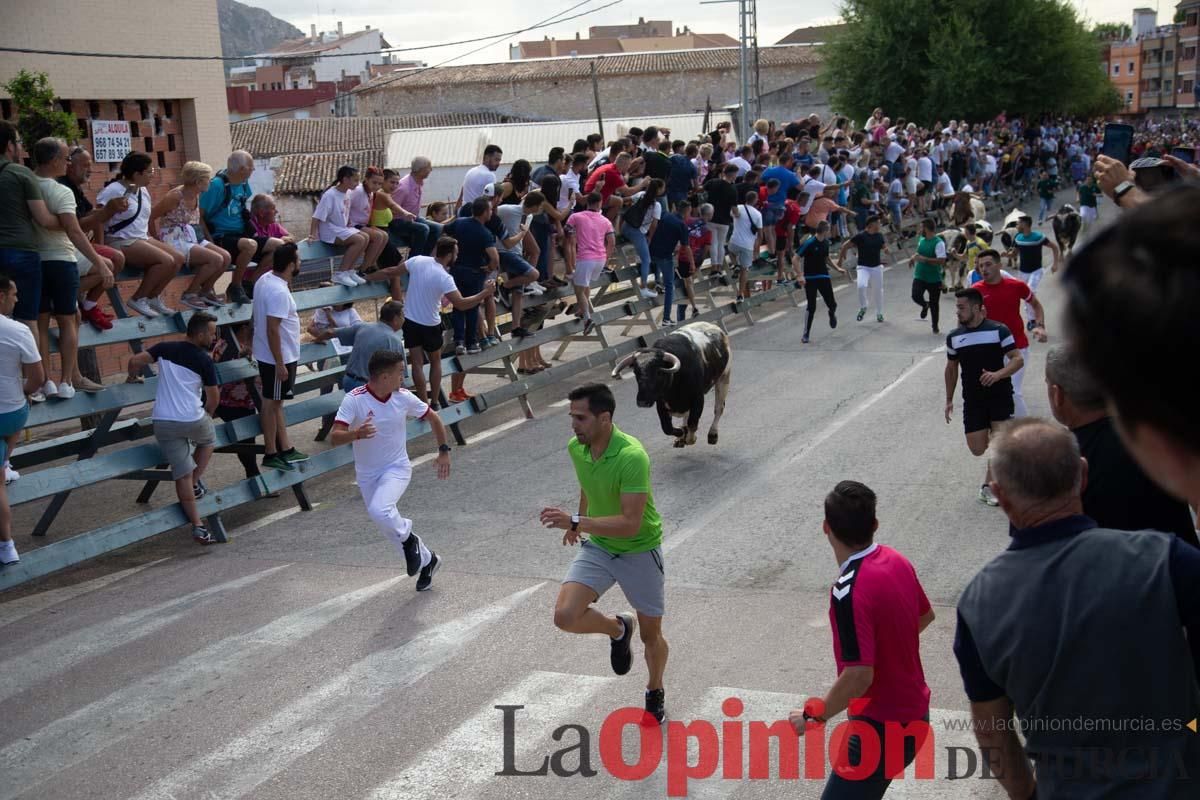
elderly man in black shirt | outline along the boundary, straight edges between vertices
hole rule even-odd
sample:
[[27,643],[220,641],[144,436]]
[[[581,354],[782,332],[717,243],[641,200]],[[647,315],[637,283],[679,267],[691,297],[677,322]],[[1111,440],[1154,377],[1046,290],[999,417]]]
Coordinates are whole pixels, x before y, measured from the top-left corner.
[[1173,498],[1152,482],[1131,456],[1121,441],[1108,410],[1103,394],[1069,347],[1060,345],[1048,351],[1046,362],[1046,380],[1051,410],[1055,419],[1071,430],[1089,467],[1087,484],[1082,495],[1084,513],[1104,528],[1123,530],[1156,530],[1173,533],[1194,546],[1200,546],[1191,514],[1186,504]]

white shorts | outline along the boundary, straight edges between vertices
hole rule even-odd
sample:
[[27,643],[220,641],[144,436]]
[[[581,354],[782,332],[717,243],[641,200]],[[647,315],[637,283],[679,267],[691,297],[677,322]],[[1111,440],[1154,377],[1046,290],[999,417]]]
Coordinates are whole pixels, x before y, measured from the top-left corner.
[[579,260],[576,264],[573,280],[574,286],[585,287],[590,287],[591,283],[600,275],[606,263],[606,260]]
[[1081,206],[1080,211],[1081,221],[1085,223],[1095,222],[1097,219],[1097,207]]
[[326,241],[322,239],[324,243],[336,246],[340,243],[344,245],[348,240],[360,232],[360,230],[352,227],[341,227],[329,226],[326,230],[327,233],[332,233],[335,241]]

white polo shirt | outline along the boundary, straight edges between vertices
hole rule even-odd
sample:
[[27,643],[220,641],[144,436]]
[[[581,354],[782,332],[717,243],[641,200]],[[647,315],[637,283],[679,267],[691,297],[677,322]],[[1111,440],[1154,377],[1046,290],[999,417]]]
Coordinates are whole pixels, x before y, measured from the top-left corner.
[[408,419],[423,418],[430,412],[430,407],[403,387],[385,398],[379,398],[372,393],[368,384],[352,390],[344,397],[335,417],[335,425],[356,429],[370,420],[376,429],[375,435],[368,439],[359,439],[352,442],[357,475],[361,477],[375,477],[391,469],[411,470],[406,444]]

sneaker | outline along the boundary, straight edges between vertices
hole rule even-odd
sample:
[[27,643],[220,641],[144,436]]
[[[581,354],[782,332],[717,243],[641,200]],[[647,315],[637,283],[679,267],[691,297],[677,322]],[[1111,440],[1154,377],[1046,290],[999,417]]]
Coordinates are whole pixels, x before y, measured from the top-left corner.
[[666,721],[665,702],[665,690],[661,689],[655,690],[647,690],[645,694],[645,707],[646,715],[653,718],[660,725]]
[[33,393],[29,396],[30,402],[35,404],[45,402],[47,398],[43,391],[39,389]]
[[837,318],[835,312],[831,311],[829,313],[829,323],[831,329],[836,329],[837,325]]
[[583,324],[582,335],[588,335],[592,331],[595,326],[593,319],[589,318],[585,319]]
[[4,477],[5,485],[11,484],[20,478],[20,474],[17,470],[6,464],[4,468]]
[[656,292],[647,288],[640,288],[639,293],[640,297],[644,299],[652,299],[657,297]]
[[200,500],[208,494],[207,486],[204,484],[202,480],[199,480],[193,484],[193,494],[195,500]]
[[195,310],[205,310],[209,307],[201,295],[194,293],[186,293],[181,296],[180,300],[181,304]]
[[660,284],[656,283],[655,290],[656,295],[661,295],[665,293],[664,287]]
[[340,271],[334,273],[331,279],[333,283],[351,288],[355,287],[359,284],[354,279],[351,272],[347,271]]
[[82,319],[102,331],[109,330],[113,327],[112,320],[106,313],[102,311],[99,305],[95,305],[90,309],[85,309],[80,305],[80,314]]
[[528,337],[531,333],[523,327],[513,327],[510,332],[510,337],[518,339]]
[[860,308],[857,314],[856,320],[860,322],[864,319],[867,309],[865,308]]
[[926,305],[922,305],[921,311],[919,317],[920,320],[925,320],[928,316],[929,311],[929,307],[926,303]]
[[349,274],[352,279],[354,280],[356,285],[364,285],[369,282],[363,275],[356,271],[351,271]]
[[932,326],[932,333],[935,335],[940,335],[940,331],[938,327],[934,326],[933,328]]
[[294,447],[278,455],[290,464],[302,462],[309,460],[309,455],[306,454],[299,451]]
[[229,301],[239,305],[249,304],[251,300],[246,290],[242,284],[231,284],[227,290],[226,295]]
[[809,343],[810,339],[809,334],[805,333],[802,337],[802,343],[807,344]]
[[55,383],[50,380],[46,380],[40,390],[45,398],[52,398],[58,396],[58,389]]
[[610,640],[610,663],[615,675],[625,675],[630,671],[632,664],[632,652],[631,647],[634,633],[636,629],[636,617],[629,613],[617,614],[617,618],[623,622],[624,630],[622,636]]
[[202,526],[192,526],[192,537],[195,542],[201,545],[208,545],[215,544],[216,541],[206,527]]
[[466,354],[471,355],[480,353],[482,349],[478,343],[472,343],[467,346],[466,350]]
[[877,314],[876,318],[878,323],[880,323],[884,322],[884,316],[881,314]]
[[428,565],[420,570],[420,574],[416,583],[416,591],[421,592],[428,591],[431,587],[432,579],[435,573],[441,567],[441,560],[436,553],[431,553],[431,559]]
[[980,486],[979,501],[984,504],[991,507],[995,507],[999,506],[999,503],[992,492],[989,485],[985,484]]
[[155,311],[163,315],[171,315],[177,313],[177,310],[165,304],[161,297],[156,297],[148,299],[147,304]]
[[467,355],[467,348],[461,343],[457,343],[455,347],[455,355],[460,356]]
[[527,285],[524,289],[531,290],[533,294],[541,295],[547,291],[547,287],[535,281]]
[[743,302],[745,298],[740,294],[737,294],[735,302],[739,304]]
[[417,535],[412,533],[410,529],[409,536],[402,543],[403,550],[406,562],[407,575],[410,577],[417,575],[421,570],[421,562],[420,545],[421,541]]
[[14,544],[11,540],[6,542],[0,542],[0,567],[6,566],[19,563],[19,557]]
[[698,307],[693,306],[692,311],[691,318],[695,318],[699,316],[701,312]]
[[499,345],[501,342],[499,335],[488,335],[483,341],[484,346],[490,348]]
[[1036,320],[1032,319],[1027,321],[1026,326],[1027,331],[1032,332],[1036,325]]
[[94,393],[102,391],[106,388],[104,384],[93,381],[85,377],[79,377],[73,383],[74,387],[78,390],[90,393]]
[[59,399],[68,400],[75,396],[76,392],[71,383],[67,382],[63,382],[58,385],[58,391],[57,395]]
[[664,318],[661,322],[661,327],[674,327],[675,323],[669,318]]
[[271,454],[265,456],[262,463],[263,469],[272,469],[286,471],[292,471],[295,469],[293,465],[285,459],[279,454]]
[[159,314],[149,303],[147,298],[136,298],[127,301],[127,305],[143,316],[149,318],[156,318]]
[[226,303],[214,292],[210,290],[199,296],[205,304],[213,308],[222,308]]

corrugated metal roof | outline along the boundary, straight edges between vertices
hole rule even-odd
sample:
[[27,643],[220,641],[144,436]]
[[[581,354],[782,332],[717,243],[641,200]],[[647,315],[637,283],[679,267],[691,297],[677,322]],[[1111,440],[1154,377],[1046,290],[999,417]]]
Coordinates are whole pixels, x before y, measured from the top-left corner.
[[[504,152],[504,164],[523,158],[534,164],[544,162],[551,148],[558,146],[569,150],[576,140],[596,131],[595,120],[566,121],[420,129],[391,131],[387,138],[385,166],[394,169],[408,169],[414,156],[423,156],[430,159],[434,167],[470,166],[480,163],[484,148],[489,144],[498,144]],[[631,127],[645,128],[651,125],[669,129],[673,138],[690,140],[702,134],[703,114],[690,114],[604,120],[606,141],[626,135]],[[719,122],[732,120],[727,112],[712,112],[708,126],[714,129]]]

